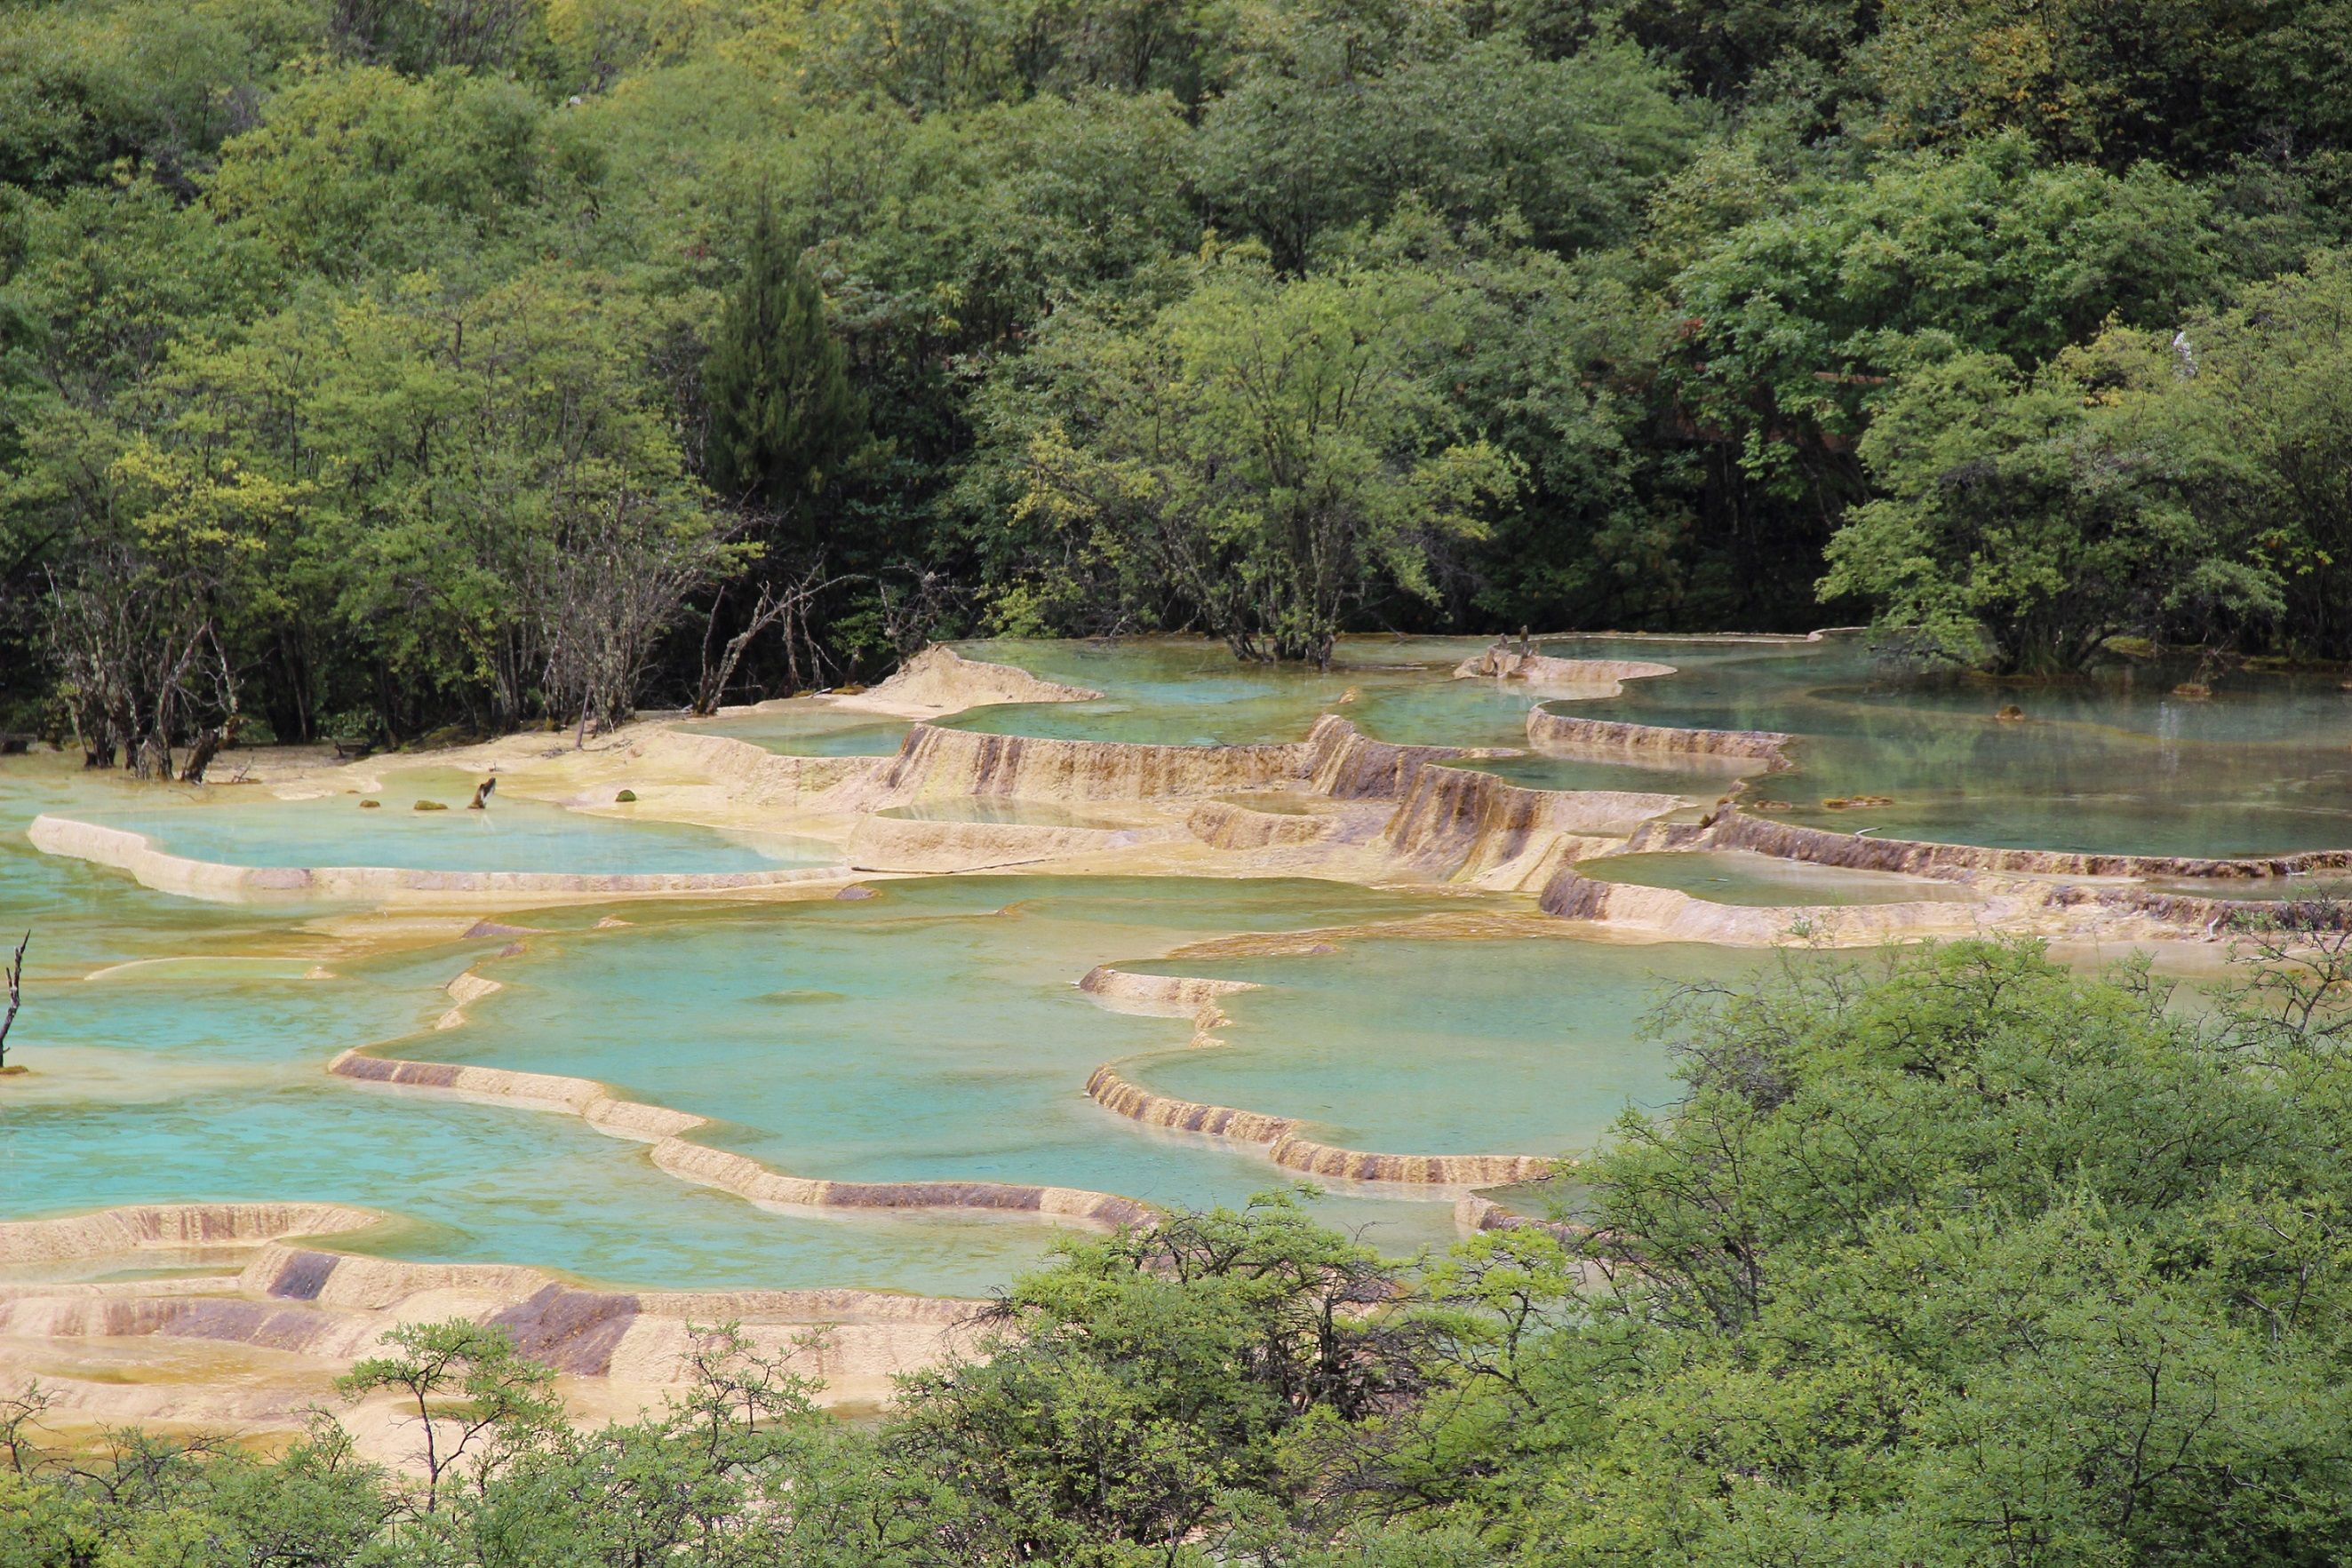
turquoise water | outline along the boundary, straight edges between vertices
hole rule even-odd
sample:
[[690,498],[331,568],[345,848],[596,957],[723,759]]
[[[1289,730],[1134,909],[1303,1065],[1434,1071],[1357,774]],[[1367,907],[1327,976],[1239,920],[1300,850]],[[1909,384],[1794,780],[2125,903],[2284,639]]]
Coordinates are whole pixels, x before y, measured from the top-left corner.
[[[1096,963],[1146,958],[1190,939],[1241,930],[1278,932],[1462,909],[1465,902],[1300,882],[971,877],[887,883],[870,901],[631,912],[632,927],[532,938],[528,956],[482,967],[508,988],[473,1005],[469,1025],[410,1042],[404,1054],[596,1078],[640,1097],[722,1120],[697,1136],[799,1174],[869,1180],[966,1177],[1058,1184],[1186,1203],[1233,1200],[1289,1178],[1261,1158],[1213,1141],[1159,1134],[1103,1111],[1081,1092],[1099,1063],[1183,1044],[1192,1031],[1186,1020],[1125,1016],[1098,1007],[1074,985]],[[1401,1245],[1444,1234],[1443,1205],[1350,1199],[1344,1211]],[[677,1027],[682,999],[691,998],[691,1027]]]
[[[13,1056],[35,1071],[0,1088],[0,1217],[24,1218],[136,1201],[331,1199],[393,1210],[394,1223],[341,1244],[404,1259],[523,1261],[625,1287],[856,1284],[932,1291],[982,1291],[1042,1255],[1055,1230],[1019,1219],[772,1213],[661,1175],[635,1144],[605,1138],[571,1118],[369,1089],[326,1076],[325,1061],[345,1045],[388,1040],[391,1052],[602,1076],[643,1097],[726,1119],[709,1135],[796,1174],[882,1179],[934,1176],[1071,1183],[1174,1201],[1232,1199],[1287,1178],[1269,1164],[1218,1145],[1157,1134],[1100,1111],[1079,1090],[1098,1061],[1183,1039],[1186,1024],[1104,1012],[1073,986],[1089,966],[1238,928],[1280,928],[1422,913],[1433,900],[1316,884],[989,879],[889,883],[876,900],[753,907],[629,906],[629,926],[598,930],[593,907],[502,917],[546,930],[521,955],[482,962],[499,941],[454,942],[424,931],[406,950],[360,957],[353,944],[381,942],[374,916],[197,904],[146,892],[114,873],[29,850],[21,829],[36,811],[116,798],[115,786],[29,765],[0,769],[0,925],[37,928]],[[1338,1197],[1328,1212],[1402,1250],[1445,1239],[1444,1205]],[[461,1029],[432,1031],[448,979],[474,963],[508,984]]]
[[1494,1152],[1545,1155],[1587,1149],[1628,1104],[1657,1109],[1672,1095],[1671,1063],[1662,1047],[1639,1038],[1639,1019],[1680,984],[1726,980],[1780,960],[1678,945],[1639,946],[1548,938],[1490,941],[1377,939],[1343,942],[1333,953],[1146,967],[1259,982],[1266,988],[1223,998],[1225,1048],[1167,1051],[1123,1070],[1131,1080],[1179,1098],[1284,1114],[1309,1121],[1312,1134],[1349,1146],[1403,1153]]
[[[1054,1231],[1023,1220],[772,1213],[659,1174],[637,1145],[604,1138],[571,1118],[373,1091],[323,1073],[337,1050],[383,1040],[389,1053],[582,1075],[716,1120],[700,1136],[798,1175],[877,1180],[955,1177],[1067,1184],[1179,1204],[1233,1200],[1289,1178],[1250,1150],[1138,1126],[1094,1105],[1081,1085],[1102,1061],[1160,1092],[1300,1118],[1328,1142],[1396,1153],[1557,1153],[1590,1147],[1623,1107],[1666,1102],[1670,1062],[1635,1023],[1667,988],[1731,977],[1774,959],[1551,936],[1446,940],[1381,925],[1433,914],[1526,914],[1528,899],[1273,880],[968,877],[881,882],[864,902],[631,904],[609,929],[593,906],[499,916],[537,930],[516,955],[453,937],[469,916],[426,920],[322,906],[215,906],[149,893],[120,874],[30,851],[23,827],[44,810],[133,828],[171,852],[239,864],[671,872],[820,864],[831,852],[792,839],[583,816],[509,796],[467,813],[471,775],[395,773],[373,811],[350,795],[282,802],[249,786],[197,791],[81,776],[57,758],[0,759],[0,931],[36,930],[14,1057],[36,1071],[0,1087],[0,1216],[174,1199],[334,1199],[394,1210],[395,1221],[355,1243],[394,1257],[531,1262],[615,1285],[861,1285],[982,1291],[1040,1255]],[[2000,687],[1889,679],[1858,645],[1584,641],[1548,644],[1563,656],[1655,658],[1683,670],[1561,711],[1660,724],[1792,731],[1795,770],[1749,779],[1745,798],[1795,821],[1979,842],[2204,854],[2352,844],[2352,696],[2314,678],[2223,676],[2210,702],[2181,702],[2160,672],[2071,687]],[[1295,740],[1328,708],[1393,741],[1517,747],[1533,697],[1523,689],[1447,678],[1480,641],[1359,638],[1329,674],[1244,668],[1205,643],[986,644],[971,651],[1108,693],[1099,703],[984,708],[957,720],[976,728],[1171,742]],[[1622,856],[1584,870],[1734,903],[1780,904],[1966,895],[1951,885],[1722,854]],[[1074,982],[1099,963],[1259,982],[1228,999],[1221,1048],[1192,1049],[1189,1020],[1125,1017],[1095,1005]],[[1528,756],[1469,763],[1526,783],[1719,796],[1736,775],[1705,764]],[[904,727],[790,705],[707,727],[807,752],[887,749]],[[1325,1213],[1400,1251],[1446,1238],[1445,1204],[1338,1194]],[[1266,957],[1165,956],[1185,943],[1234,933],[1311,931],[1329,950]],[[950,800],[916,809],[927,819],[1097,826],[1082,807]],[[439,1031],[448,979],[473,965],[505,986]],[[2231,885],[2235,895],[2303,894],[2300,882]],[[1828,810],[1822,798],[1888,795],[1889,806]],[[1261,791],[1234,798],[1263,810],[1302,807]]]
[[679,725],[683,731],[723,736],[787,755],[841,756],[891,755],[898,750],[910,726],[908,721],[831,707],[803,697],[781,701],[754,712]]
[[[1896,678],[1881,671],[1860,642],[1843,638],[1800,646],[1643,643],[1680,673],[1667,679],[1633,683],[1612,700],[1552,705],[1559,713],[1663,725],[1783,730],[1797,735],[1794,770],[1752,780],[1746,800],[1787,801],[1767,814],[1846,831],[1871,826],[1887,836],[2057,850],[2221,857],[2352,845],[2352,696],[2331,677],[2242,673],[2213,678],[2210,701],[2188,701],[2171,695],[2186,669],[2120,669],[2076,685],[2017,685]],[[1613,639],[1548,643],[1559,656],[1622,655],[1628,644]],[[1859,793],[1892,797],[1887,808],[1831,811],[1819,802]],[[2021,723],[1995,717],[2010,703],[2023,709]]]
[[1266,743],[1302,740],[1318,716],[1328,711],[1353,719],[1380,738],[1450,745],[1520,747],[1530,696],[1496,683],[1450,680],[1452,668],[1486,644],[1478,639],[1341,638],[1331,671],[1241,664],[1223,645],[1198,639],[1152,638],[1109,643],[1001,640],[959,645],[965,656],[1017,665],[1046,679],[1102,691],[1104,698],[1090,702],[1000,706],[976,709],[940,721],[952,727],[986,732],[1180,745]]
[[[483,811],[467,810],[478,777],[443,769],[389,773],[380,795],[341,794],[289,801],[256,787],[208,788],[151,786],[132,803],[69,810],[73,817],[143,834],[165,852],[203,861],[253,867],[369,866],[422,870],[565,872],[588,873],[725,873],[817,866],[838,861],[838,853],[813,841],[658,822],[635,822],[589,815],[541,802],[495,793]],[[448,810],[417,811],[418,800],[438,800]]]
[[[1835,829],[2007,847],[2182,855],[2235,855],[2352,846],[2352,697],[2333,676],[2237,673],[2210,677],[2211,699],[2193,702],[2171,695],[2190,672],[2176,664],[2116,667],[2083,682],[2019,685],[1931,678],[1884,664],[1860,638],[1836,636],[1819,643],[1593,637],[1547,639],[1542,651],[1559,657],[1652,661],[1675,666],[1675,674],[1629,681],[1617,697],[1546,702],[1559,714],[1673,727],[1790,732],[1794,770],[1752,778],[1743,799],[1772,816]],[[1343,638],[1330,674],[1238,665],[1220,645],[1187,639],[1138,639],[1113,644],[1001,641],[966,645],[964,652],[1106,692],[1102,702],[986,707],[947,722],[1002,733],[1201,744],[1299,739],[1323,711],[1346,716],[1379,739],[1478,747],[1524,747],[1526,713],[1541,696],[1512,685],[1447,678],[1486,639]],[[1536,756],[1465,763],[1537,788],[1657,789],[1706,804],[1729,787],[1737,769],[1655,759]],[[1860,794],[1891,797],[1889,807],[1833,811],[1820,802]],[[2022,723],[1995,718],[2011,703],[2024,709]]]
[[1847,870],[1741,852],[1641,853],[1595,858],[1578,862],[1577,873],[1591,879],[1677,890],[1711,903],[1753,906],[1853,905],[1918,901],[1967,901],[1980,896],[1967,885],[1928,878]]

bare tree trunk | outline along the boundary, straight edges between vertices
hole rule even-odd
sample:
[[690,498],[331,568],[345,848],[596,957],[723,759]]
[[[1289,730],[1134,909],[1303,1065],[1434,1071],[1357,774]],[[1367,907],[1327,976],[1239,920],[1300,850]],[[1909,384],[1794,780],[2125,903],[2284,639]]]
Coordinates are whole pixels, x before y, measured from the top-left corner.
[[7,1037],[19,1010],[21,999],[21,985],[25,955],[29,943],[30,933],[28,929],[16,949],[13,959],[5,973],[7,1001],[5,1014],[0,1014],[0,1067],[5,1067]]
[[693,710],[699,716],[707,716],[719,706],[736,667],[752,642],[774,624],[782,623],[789,677],[795,691],[801,687],[797,633],[803,610],[820,594],[854,579],[844,577],[817,580],[821,564],[810,567],[798,582],[782,591],[763,585],[751,621],[725,644],[716,667],[706,664]]

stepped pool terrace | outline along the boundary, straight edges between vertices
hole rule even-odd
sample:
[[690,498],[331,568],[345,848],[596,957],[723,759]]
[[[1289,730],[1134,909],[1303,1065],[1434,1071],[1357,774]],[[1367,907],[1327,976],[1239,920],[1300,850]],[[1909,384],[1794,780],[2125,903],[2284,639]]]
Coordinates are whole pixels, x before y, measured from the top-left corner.
[[[1901,679],[1884,671],[1859,640],[1835,639],[1801,646],[1643,644],[1678,670],[1671,680],[1630,683],[1619,696],[1544,706],[1551,713],[1659,726],[1788,732],[1792,769],[1752,783],[1742,800],[1751,811],[1845,831],[2017,848],[2198,857],[2259,855],[2352,846],[2352,696],[2334,675],[2243,671],[2208,677],[2209,697],[2174,695],[2195,672],[2175,663],[2117,665],[2077,684]],[[1622,649],[1615,639],[1549,641],[1545,651],[1567,658]],[[1889,797],[1888,806],[1835,809],[1822,801]],[[2013,704],[2021,718],[1997,716]]]
[[[2017,929],[2059,939],[2090,963],[2138,943],[2210,959],[2233,909],[2342,891],[2352,854],[2208,864],[2226,854],[2351,847],[2352,696],[2313,676],[2223,675],[2193,702],[2150,668],[2076,688],[1895,681],[1853,640],[1544,639],[1540,661],[1493,660],[1486,641],[1349,638],[1330,673],[1244,669],[1202,643],[966,644],[864,695],[795,699],[696,724],[652,719],[576,751],[532,736],[417,760],[237,753],[205,789],[85,777],[58,756],[0,759],[0,928],[37,930],[15,1058],[33,1069],[0,1090],[0,1373],[19,1312],[62,1323],[91,1281],[174,1333],[171,1291],[243,1304],[205,1331],[233,1338],[331,1263],[276,1263],[268,1249],[316,1222],[283,1206],[335,1206],[333,1249],[367,1262],[369,1312],[443,1300],[449,1278],[541,1329],[614,1292],[815,1291],[792,1322],[879,1312],[853,1360],[875,1375],[938,1354],[956,1309],[910,1298],[983,1294],[1068,1233],[1311,1178],[1325,1216],[1400,1252],[1448,1240],[1466,1194],[1504,1192],[1592,1144],[1624,1109],[1670,1103],[1673,1061],[1639,1020],[1670,989],[1888,940]],[[198,1208],[99,1228],[235,1233],[235,1278],[205,1249],[73,1241],[22,1222],[158,1204]],[[485,812],[463,806],[493,770],[500,787]]]
[[1821,865],[1737,850],[1616,854],[1579,862],[1578,874],[1597,880],[1677,891],[1710,903],[1744,906],[1852,906],[1920,901],[1967,901],[1979,896],[1966,884],[1928,878]]
[[888,756],[899,750],[909,727],[906,720],[822,705],[804,697],[767,702],[719,717],[683,723],[678,727],[686,733],[715,735],[739,740],[781,754],[835,757]]
[[[627,874],[749,872],[821,866],[836,858],[827,846],[792,836],[658,821],[631,822],[512,796],[482,811],[467,810],[479,778],[449,768],[422,768],[388,772],[378,790],[284,800],[251,787],[118,786],[96,807],[75,806],[73,819],[144,836],[159,852],[202,862],[253,868],[378,867],[400,870]],[[419,800],[445,809],[417,810]]]

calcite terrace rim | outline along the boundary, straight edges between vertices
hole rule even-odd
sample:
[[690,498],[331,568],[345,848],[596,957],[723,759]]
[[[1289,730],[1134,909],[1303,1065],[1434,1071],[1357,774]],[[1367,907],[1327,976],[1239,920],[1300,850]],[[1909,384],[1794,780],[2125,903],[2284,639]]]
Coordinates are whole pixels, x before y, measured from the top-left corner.
[[684,1134],[713,1124],[711,1117],[622,1098],[596,1080],[470,1064],[425,1061],[390,1056],[362,1047],[341,1051],[325,1068],[331,1076],[371,1085],[446,1095],[477,1103],[574,1115],[600,1133],[646,1144],[654,1166],[680,1180],[725,1191],[757,1206],[843,1211],[987,1213],[1116,1230],[1150,1223],[1160,1211],[1152,1205],[1119,1195],[1056,1186],[961,1180],[853,1181],[791,1176],[732,1151],[688,1141]]
[[123,1204],[32,1218],[0,1221],[0,1268],[127,1260],[155,1252],[249,1248],[293,1239],[310,1239],[368,1229],[394,1219],[384,1211],[333,1201],[219,1200]]
[[1305,1137],[1303,1119],[1187,1101],[1158,1093],[1126,1079],[1111,1062],[1096,1068],[1085,1085],[1088,1097],[1111,1113],[1152,1128],[1255,1146],[1274,1165],[1306,1175],[1376,1186],[1455,1190],[1500,1186],[1541,1178],[1576,1164],[1572,1157],[1513,1155],[1404,1155],[1349,1149]]
[[848,863],[747,872],[581,873],[531,871],[434,870],[369,866],[257,867],[176,855],[158,848],[149,835],[56,813],[40,813],[28,825],[27,837],[41,852],[126,872],[142,885],[159,892],[207,900],[242,902],[285,896],[376,902],[388,905],[548,902],[577,903],[745,892],[848,880],[859,873]]

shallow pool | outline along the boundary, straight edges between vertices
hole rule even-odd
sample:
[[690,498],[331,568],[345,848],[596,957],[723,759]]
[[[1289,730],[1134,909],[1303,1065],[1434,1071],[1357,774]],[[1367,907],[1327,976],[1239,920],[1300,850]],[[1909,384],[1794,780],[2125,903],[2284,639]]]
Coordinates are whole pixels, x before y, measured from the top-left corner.
[[[1616,698],[1549,706],[1559,713],[1667,726],[1790,731],[1794,770],[1751,780],[1743,798],[1774,817],[1843,831],[2005,847],[2224,857],[2352,845],[2352,696],[2331,676],[2245,673],[2213,677],[2210,700],[2184,700],[2172,690],[2189,672],[2177,665],[2122,666],[2082,682],[2021,685],[1913,677],[1882,668],[1861,641],[1835,638],[1817,644],[1654,643],[1654,656],[1679,668],[1675,677],[1632,683]],[[1573,658],[1622,651],[1622,641],[1586,639],[1550,642],[1547,651]],[[1837,810],[1822,803],[1860,795],[1890,797],[1886,807]],[[2022,719],[1996,716],[2013,704]]]
[[1641,1030],[1643,1017],[1682,985],[1725,981],[1790,959],[1680,945],[1632,946],[1560,938],[1475,941],[1406,938],[1344,940],[1330,953],[1150,967],[1255,982],[1265,988],[1224,998],[1223,1048],[1165,1051],[1124,1070],[1130,1080],[1181,1099],[1246,1108],[1307,1120],[1312,1135],[1349,1146],[1404,1153],[1496,1152],[1547,1155],[1588,1149],[1628,1105],[1659,1109],[1675,1094],[1668,1051]]
[[[380,867],[437,871],[565,872],[589,874],[745,872],[824,865],[838,860],[838,853],[814,841],[653,821],[631,821],[583,813],[542,802],[496,793],[482,811],[466,809],[478,778],[445,769],[388,773],[380,794],[349,793],[288,801],[253,787],[148,786],[134,803],[108,802],[68,813],[80,820],[142,833],[164,852],[213,862],[256,867]],[[417,810],[419,800],[437,802],[446,810]]]
[[1675,890],[1712,903],[1755,906],[1854,905],[1921,901],[1969,901],[1981,896],[1966,884],[1930,878],[1844,869],[1737,851],[1639,853],[1592,858],[1576,864],[1577,874],[1596,880]]
[[785,755],[835,756],[890,755],[898,751],[910,727],[908,721],[837,708],[809,698],[793,698],[763,705],[751,712],[680,724],[677,727],[686,732],[723,736]]

